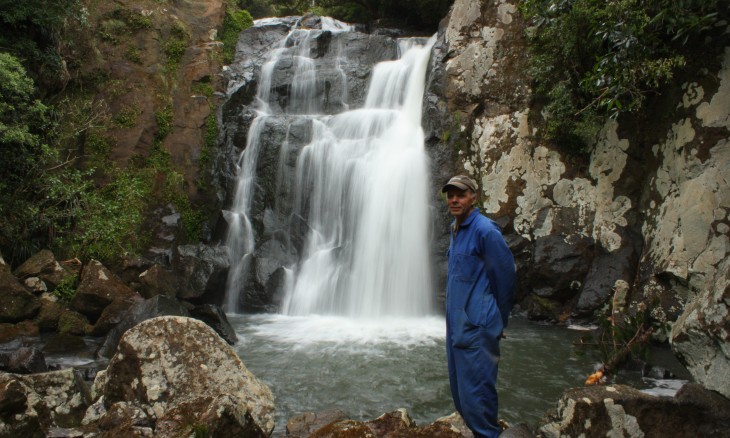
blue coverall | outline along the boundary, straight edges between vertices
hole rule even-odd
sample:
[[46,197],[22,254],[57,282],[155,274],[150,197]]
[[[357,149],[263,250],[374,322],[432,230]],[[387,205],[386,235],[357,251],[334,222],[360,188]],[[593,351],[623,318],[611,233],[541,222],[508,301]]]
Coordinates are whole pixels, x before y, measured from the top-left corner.
[[497,421],[498,405],[496,387],[498,363],[500,355],[499,342],[503,329],[507,327],[509,314],[514,300],[515,266],[513,256],[502,236],[499,226],[475,208],[456,231],[453,224],[448,259],[446,306],[447,339],[446,344],[450,386],[456,408],[476,437],[497,437],[501,431]]

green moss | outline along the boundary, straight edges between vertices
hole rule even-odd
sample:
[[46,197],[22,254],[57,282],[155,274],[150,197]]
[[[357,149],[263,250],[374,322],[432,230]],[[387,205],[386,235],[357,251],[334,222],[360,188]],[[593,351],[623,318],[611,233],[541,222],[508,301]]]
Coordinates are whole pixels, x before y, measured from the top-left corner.
[[125,107],[120,110],[112,119],[113,123],[117,126],[123,128],[130,128],[135,126],[137,122],[138,113],[139,113],[138,109],[130,107]]
[[221,40],[223,43],[223,59],[224,63],[229,64],[233,61],[237,42],[240,32],[252,26],[254,21],[248,11],[239,9],[234,5],[228,4],[221,34]]
[[172,106],[168,105],[162,109],[155,112],[155,117],[158,129],[156,136],[155,136],[157,140],[161,140],[171,133],[173,128],[172,119],[173,121]]
[[125,53],[125,58],[131,62],[135,63],[136,64],[140,64],[142,63],[140,50],[136,47],[132,46],[130,46]]

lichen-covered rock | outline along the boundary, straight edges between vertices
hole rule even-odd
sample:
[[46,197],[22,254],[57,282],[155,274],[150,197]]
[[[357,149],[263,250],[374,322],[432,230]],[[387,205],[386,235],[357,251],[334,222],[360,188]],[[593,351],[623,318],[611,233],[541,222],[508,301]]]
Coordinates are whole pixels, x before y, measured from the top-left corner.
[[201,321],[185,317],[166,316],[147,320],[127,331],[120,341],[116,353],[109,363],[102,391],[106,407],[121,401],[130,402],[140,407],[154,420],[162,418],[166,413],[180,404],[201,397],[233,396],[244,404],[244,409],[268,436],[274,428],[274,409],[273,396],[269,388],[248,371],[233,349],[209,327]]
[[[65,428],[75,427],[79,425],[89,404],[89,396],[88,389],[82,379],[71,369],[27,375],[0,374],[0,432],[0,436],[47,436],[51,427]],[[28,435],[18,433],[29,430]]]
[[17,268],[15,269],[14,274],[17,278],[23,280],[34,277],[39,278],[52,288],[54,288],[66,278],[72,274],[63,267],[56,259],[54,255],[50,250],[45,249],[40,251],[32,256]]
[[698,385],[690,384],[680,389],[675,397],[659,397],[646,394],[630,387],[621,385],[597,386],[573,389],[566,391],[558,404],[557,409],[542,420],[539,429],[540,436],[544,438],[591,436],[660,437],[710,436],[721,438],[730,436],[730,401]]
[[121,300],[130,301],[140,296],[136,292],[120,280],[108,269],[102,265],[99,261],[92,260],[82,269],[80,281],[75,294],[70,304],[73,309],[88,317],[92,323],[95,323],[102,313],[105,308],[115,300]]

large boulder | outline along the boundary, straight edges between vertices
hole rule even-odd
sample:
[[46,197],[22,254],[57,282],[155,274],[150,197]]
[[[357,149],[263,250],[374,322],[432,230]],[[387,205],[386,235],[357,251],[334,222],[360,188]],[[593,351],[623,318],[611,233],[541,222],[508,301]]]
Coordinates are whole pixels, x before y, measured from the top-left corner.
[[130,402],[143,409],[148,416],[156,420],[162,419],[175,408],[203,397],[217,398],[228,395],[233,398],[221,403],[230,417],[241,418],[247,413],[267,436],[274,429],[274,409],[273,396],[269,388],[250,373],[232,348],[209,327],[201,321],[185,317],[167,316],[147,320],[127,331],[120,341],[116,353],[109,363],[100,388],[107,409],[117,402]]
[[40,301],[30,292],[24,287],[12,273],[8,265],[0,257],[0,323],[13,323],[33,318],[40,308]]
[[556,438],[564,436],[628,436],[687,437],[692,436],[721,438],[730,436],[730,401],[718,394],[707,390],[696,384],[686,384],[677,393],[675,397],[659,397],[647,394],[630,387],[621,385],[595,386],[567,390],[559,402],[556,410],[545,417],[539,427],[540,436],[546,438]]
[[52,290],[66,278],[72,274],[63,267],[56,259],[53,253],[49,250],[45,249],[40,251],[29,258],[14,271],[14,275],[19,279],[23,280],[35,277],[40,279],[48,285]]
[[92,323],[96,322],[106,307],[116,300],[131,301],[140,296],[136,292],[124,283],[115,275],[98,261],[92,260],[82,269],[80,281],[75,294],[70,304],[73,309],[88,317]]

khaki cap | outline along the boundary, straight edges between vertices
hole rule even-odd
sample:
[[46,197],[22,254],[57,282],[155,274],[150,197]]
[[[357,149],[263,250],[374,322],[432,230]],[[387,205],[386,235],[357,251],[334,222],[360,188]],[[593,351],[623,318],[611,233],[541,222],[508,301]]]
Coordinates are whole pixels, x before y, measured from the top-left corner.
[[478,186],[474,180],[465,175],[456,175],[451,178],[442,188],[441,192],[444,193],[448,190],[448,187],[452,186],[461,190],[470,190],[476,193]]

